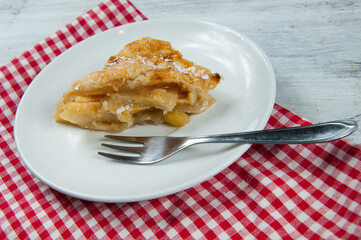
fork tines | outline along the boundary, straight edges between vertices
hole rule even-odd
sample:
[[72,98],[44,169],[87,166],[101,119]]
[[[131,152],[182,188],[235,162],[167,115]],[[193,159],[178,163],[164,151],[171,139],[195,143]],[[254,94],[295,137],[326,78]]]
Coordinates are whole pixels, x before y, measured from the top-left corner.
[[110,158],[116,160],[122,160],[126,161],[137,160],[142,154],[139,150],[139,148],[144,147],[145,144],[141,142],[137,141],[135,141],[136,137],[126,137],[111,135],[105,135],[106,138],[117,141],[119,145],[104,143],[101,144],[101,146],[111,149],[118,150],[117,154],[102,152],[98,152],[99,155]]

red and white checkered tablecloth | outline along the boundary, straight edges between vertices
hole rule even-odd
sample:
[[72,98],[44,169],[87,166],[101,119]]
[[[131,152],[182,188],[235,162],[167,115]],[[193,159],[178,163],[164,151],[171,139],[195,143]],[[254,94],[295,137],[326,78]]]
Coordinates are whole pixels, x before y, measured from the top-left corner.
[[[117,204],[88,202],[70,197],[51,189],[36,178],[26,169],[19,158],[13,138],[13,126],[16,109],[23,93],[32,80],[50,61],[70,47],[92,35],[115,26],[147,19],[127,0],[107,0],[72,22],[6,65],[0,68],[1,93],[0,108],[1,133],[0,144],[0,239],[74,238],[79,239],[132,239],[136,238],[157,239],[213,238],[228,239],[248,238],[255,239],[359,239],[361,234],[361,147],[344,139],[324,144],[294,145],[263,145],[255,144],[240,158],[225,170],[208,180],[185,191],[153,200],[131,203],[121,203]],[[266,128],[274,128],[308,124],[304,119],[276,104]]]

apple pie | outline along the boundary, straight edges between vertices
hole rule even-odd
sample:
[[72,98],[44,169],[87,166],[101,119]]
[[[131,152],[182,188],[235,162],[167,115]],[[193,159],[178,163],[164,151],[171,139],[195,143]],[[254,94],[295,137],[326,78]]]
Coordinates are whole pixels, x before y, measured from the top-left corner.
[[164,122],[177,127],[182,126],[189,122],[189,115],[204,112],[216,101],[207,91],[215,88],[220,81],[220,75],[212,72],[208,69],[183,58],[182,54],[173,48],[169,42],[146,37],[127,44],[117,55],[110,57],[102,70],[93,72],[74,82],[57,103],[54,119],[59,122],[68,123],[84,128],[114,132],[118,132],[135,125],[144,124],[159,124]]

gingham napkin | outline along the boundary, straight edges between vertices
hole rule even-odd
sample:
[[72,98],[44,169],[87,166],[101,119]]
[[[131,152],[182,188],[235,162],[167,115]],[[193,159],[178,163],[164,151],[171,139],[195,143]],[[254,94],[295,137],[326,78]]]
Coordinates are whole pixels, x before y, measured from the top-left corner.
[[[19,158],[13,138],[13,122],[17,106],[24,91],[39,71],[58,55],[73,45],[99,32],[125,23],[147,19],[128,1],[107,0],[78,18],[8,64],[0,68],[1,89],[0,112],[1,149],[0,154],[0,239],[29,238],[74,239],[130,239],[139,238],[156,239],[215,238],[226,239],[230,238],[273,239],[358,239],[361,235],[361,146],[342,140],[324,144],[300,145],[261,145],[255,144],[239,159],[229,167],[209,180],[185,191],[153,200],[133,203],[109,204],[88,202],[69,197],[51,189],[36,178],[25,168]],[[304,119],[276,104],[266,128],[274,128],[308,124]]]

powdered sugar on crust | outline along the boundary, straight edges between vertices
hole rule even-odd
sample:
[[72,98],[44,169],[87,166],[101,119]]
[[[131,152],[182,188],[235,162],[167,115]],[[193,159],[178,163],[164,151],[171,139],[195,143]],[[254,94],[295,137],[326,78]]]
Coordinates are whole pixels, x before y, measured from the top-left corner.
[[196,77],[200,77],[201,79],[206,80],[210,79],[209,75],[205,73],[203,69],[199,71],[196,66],[192,66],[187,68],[184,67],[180,64],[169,59],[162,57],[158,58],[164,61],[159,64],[155,64],[154,62],[150,61],[145,57],[143,56],[138,55],[134,58],[121,56],[115,56],[115,58],[110,61],[109,61],[104,65],[107,67],[123,68],[123,66],[121,66],[117,67],[116,65],[123,62],[131,63],[136,63],[137,61],[141,61],[141,63],[145,66],[150,68],[153,70],[157,70],[165,69],[171,67],[173,67],[183,74],[192,74]]
[[129,58],[122,56],[115,56],[115,58],[110,61],[106,62],[105,67],[111,67],[118,64],[118,63],[127,61],[127,62],[131,63],[135,63],[134,62],[133,58]]
[[116,111],[116,114],[121,114],[125,111],[129,110],[132,106],[130,105],[125,105],[127,106],[123,106],[119,107]]
[[193,73],[195,77],[200,77],[205,80],[209,79],[209,78],[208,74],[205,74],[203,69],[199,71],[196,70],[198,69],[194,66],[188,67],[190,68],[185,68],[177,63],[175,61],[173,64],[176,69],[182,73],[185,74]]

